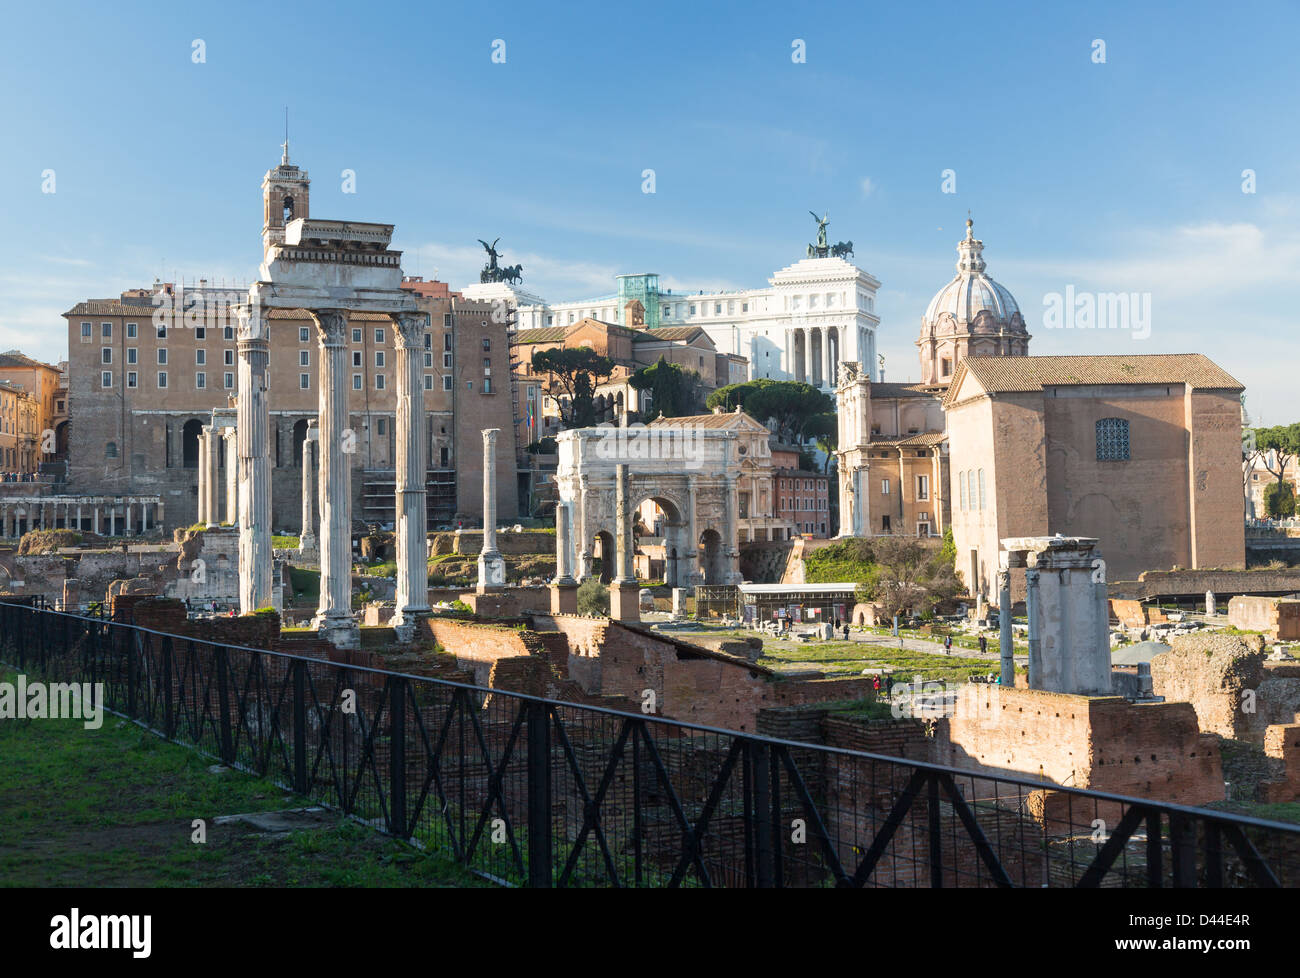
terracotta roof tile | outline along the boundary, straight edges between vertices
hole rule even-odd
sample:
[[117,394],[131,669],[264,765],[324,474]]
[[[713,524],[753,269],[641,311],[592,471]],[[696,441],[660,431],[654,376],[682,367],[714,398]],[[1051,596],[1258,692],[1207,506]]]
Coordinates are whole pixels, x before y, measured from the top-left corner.
[[1139,355],[1038,356],[1024,357],[969,357],[962,360],[944,402],[950,405],[964,372],[969,372],[988,393],[1001,393],[1041,391],[1044,387],[1137,384],[1188,384],[1194,389],[1242,390],[1244,386],[1203,354],[1148,354]]

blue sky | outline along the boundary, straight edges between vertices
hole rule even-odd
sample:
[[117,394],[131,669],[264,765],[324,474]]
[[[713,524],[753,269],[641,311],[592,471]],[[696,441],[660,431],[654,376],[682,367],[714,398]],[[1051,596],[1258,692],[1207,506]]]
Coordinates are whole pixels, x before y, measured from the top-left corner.
[[[969,208],[991,273],[1017,297],[1032,331],[1031,353],[1206,352],[1247,385],[1251,416],[1268,424],[1300,419],[1292,382],[1300,274],[1300,80],[1294,50],[1300,19],[1296,3],[1069,4],[496,4],[238,4],[25,5],[9,10],[0,45],[0,127],[11,137],[0,159],[0,343],[55,361],[67,354],[62,312],[83,298],[108,296],[159,277],[253,279],[260,256],[260,176],[278,160],[285,105],[290,108],[291,157],[311,172],[313,216],[395,223],[406,271],[463,285],[477,277],[483,239],[499,237],[506,260],[525,264],[525,286],[556,302],[610,293],[616,272],[652,270],[680,289],[759,287],[773,271],[800,258],[814,231],[808,210],[829,211],[831,240],[853,240],[858,263],[882,281],[880,343],[889,380],[918,379],[914,338],[928,298],[948,280]],[[1151,293],[1151,336],[1141,340],[1124,331],[1045,329],[1044,296],[1074,291]],[[643,169],[656,170],[656,194],[641,193]],[[956,171],[956,194],[940,192],[943,170]],[[356,171],[356,194],[342,193],[343,169]],[[55,171],[55,194],[42,193],[42,171]],[[1245,169],[1255,171],[1256,193],[1241,192]],[[791,61],[796,38],[806,42],[806,63]],[[505,64],[492,62],[493,40],[505,41]],[[1094,39],[1105,41],[1105,63],[1093,63]],[[206,62],[192,62],[194,40],[204,41]]]

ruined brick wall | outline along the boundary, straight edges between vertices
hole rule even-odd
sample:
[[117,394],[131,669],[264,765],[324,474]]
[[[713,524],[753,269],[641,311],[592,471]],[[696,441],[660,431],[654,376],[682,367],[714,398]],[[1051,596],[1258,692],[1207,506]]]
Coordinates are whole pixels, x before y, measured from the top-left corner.
[[1300,671],[1281,663],[1265,663],[1261,637],[1205,633],[1180,636],[1171,639],[1171,651],[1153,657],[1151,664],[1153,693],[1168,700],[1190,703],[1194,708],[1202,730],[1233,739],[1260,744],[1270,723],[1286,723],[1300,706]]
[[1238,595],[1231,598],[1228,608],[1229,623],[1240,630],[1264,632],[1272,641],[1292,641],[1300,639],[1300,601],[1271,597]]
[[514,618],[528,613],[549,611],[550,599],[549,589],[542,587],[512,587],[502,591],[479,594],[472,591],[460,593],[459,597],[479,616],[494,618]]
[[977,772],[1015,774],[1058,784],[1190,804],[1222,800],[1225,794],[1217,738],[1200,732],[1195,711],[1186,703],[1132,705],[1120,697],[1092,697],[971,684],[960,689],[954,716],[936,721],[934,761]]
[[531,633],[507,627],[431,617],[421,620],[421,629],[446,652],[455,657],[460,667],[475,674],[475,685],[488,686],[491,682],[493,666],[498,659],[535,655],[545,659],[546,646]]

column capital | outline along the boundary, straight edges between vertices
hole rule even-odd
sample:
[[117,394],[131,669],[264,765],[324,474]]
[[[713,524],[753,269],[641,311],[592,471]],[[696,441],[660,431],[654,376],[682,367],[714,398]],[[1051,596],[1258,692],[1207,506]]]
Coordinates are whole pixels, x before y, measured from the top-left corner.
[[423,337],[429,326],[429,314],[418,311],[406,311],[393,314],[392,318],[395,324],[397,347],[401,349],[423,350]]
[[345,309],[310,309],[309,313],[318,328],[319,338],[323,346],[342,346],[346,343],[347,313]]

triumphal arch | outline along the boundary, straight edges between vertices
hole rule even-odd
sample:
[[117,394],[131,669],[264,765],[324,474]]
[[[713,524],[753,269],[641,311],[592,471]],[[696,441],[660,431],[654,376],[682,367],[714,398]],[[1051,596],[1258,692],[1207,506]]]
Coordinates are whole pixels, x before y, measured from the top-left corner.
[[[662,527],[666,585],[684,587],[699,584],[740,584],[739,570],[737,485],[744,460],[737,431],[703,427],[606,426],[564,431],[558,435],[557,500],[557,565],[563,578],[567,569],[577,581],[592,574],[593,559],[599,553],[606,572],[617,552],[617,581],[627,576],[635,541],[621,538],[623,527],[630,536],[634,522],[633,514],[646,499],[655,502],[663,514]],[[624,493],[617,490],[621,466],[626,480]]]

